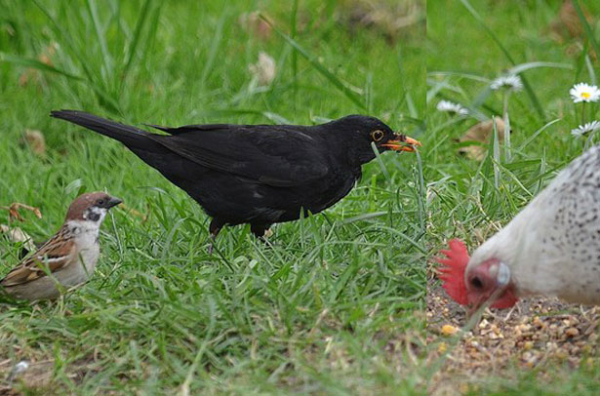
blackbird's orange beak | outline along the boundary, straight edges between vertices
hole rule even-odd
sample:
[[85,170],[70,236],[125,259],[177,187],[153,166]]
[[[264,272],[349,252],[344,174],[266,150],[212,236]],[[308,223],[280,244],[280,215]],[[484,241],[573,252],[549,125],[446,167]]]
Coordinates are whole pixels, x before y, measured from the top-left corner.
[[380,146],[396,151],[400,151],[413,152],[415,151],[415,146],[422,146],[421,142],[402,134],[398,134],[396,139],[390,140]]

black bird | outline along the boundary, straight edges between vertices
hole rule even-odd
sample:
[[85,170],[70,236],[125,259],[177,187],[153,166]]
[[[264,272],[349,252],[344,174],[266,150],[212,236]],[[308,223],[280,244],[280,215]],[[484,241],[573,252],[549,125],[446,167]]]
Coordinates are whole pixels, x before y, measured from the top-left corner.
[[361,166],[375,158],[373,143],[380,152],[389,150],[402,151],[415,151],[413,146],[421,143],[402,134],[396,134],[383,122],[373,117],[357,115],[351,115],[325,124],[313,126],[279,125],[237,125],[227,124],[182,126],[178,128],[151,126],[170,135],[154,134],[132,126],[128,126],[81,111],[62,110],[51,112],[51,116],[68,121],[120,141],[139,157],[189,194],[212,218],[209,228],[213,240],[224,225],[250,224],[252,233],[261,238],[271,224],[295,220],[300,217],[303,210],[315,214],[333,205],[349,193],[361,175]]

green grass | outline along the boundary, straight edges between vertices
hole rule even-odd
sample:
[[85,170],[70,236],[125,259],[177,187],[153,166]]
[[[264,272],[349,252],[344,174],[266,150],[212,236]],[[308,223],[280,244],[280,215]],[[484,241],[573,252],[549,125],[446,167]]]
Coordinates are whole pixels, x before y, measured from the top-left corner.
[[[101,261],[93,280],[59,302],[0,307],[0,389],[12,364],[21,360],[50,361],[49,383],[35,390],[28,382],[18,385],[30,394],[301,394],[332,395],[421,393],[439,362],[428,366],[424,307],[427,263],[449,237],[461,237],[472,247],[494,232],[494,225],[507,223],[560,169],[583,151],[584,140],[573,138],[569,131],[581,122],[582,106],[572,104],[567,92],[575,82],[598,82],[598,63],[591,55],[597,48],[599,28],[594,22],[584,33],[580,52],[577,39],[554,42],[547,30],[561,3],[553,0],[501,1],[437,0],[417,13],[420,22],[402,30],[394,42],[379,27],[367,28],[347,22],[354,3],[350,0],[244,1],[51,1],[23,2],[0,0],[0,206],[19,201],[39,207],[45,216],[40,221],[29,214],[20,226],[40,242],[53,233],[62,222],[68,203],[81,191],[105,190],[124,199],[128,209],[116,209],[103,227]],[[136,125],[148,123],[176,126],[197,123],[316,123],[356,112],[376,116],[425,144],[418,156],[386,154],[364,167],[364,177],[347,198],[322,214],[277,226],[267,245],[254,240],[247,226],[228,228],[220,235],[213,255],[208,255],[208,219],[197,204],[118,143],[47,116],[52,109],[81,109]],[[453,118],[434,110],[440,98],[461,102],[482,118],[502,114],[502,96],[487,89],[491,79],[521,65],[529,88],[510,97],[509,111],[512,129],[512,160],[486,158],[480,163],[457,156],[455,139],[477,121],[472,118]],[[562,394],[594,395],[600,383],[597,366],[574,369],[550,365],[539,370],[521,371],[516,362],[506,372],[477,380],[475,393],[511,395]],[[258,87],[248,70],[263,50],[277,61],[277,77],[269,87]],[[240,28],[240,15],[258,10],[275,27],[267,40]],[[47,136],[47,158],[39,158],[18,142],[25,129],[39,129]],[[0,238],[0,276],[18,262],[18,247]],[[50,66],[40,62],[38,56],[52,43],[58,44]],[[584,2],[593,15],[600,15],[600,3]],[[598,116],[598,106],[586,107],[588,121]],[[7,214],[0,211],[0,223],[6,223]]]
[[[551,40],[548,27],[561,5],[561,1],[464,1],[442,0],[428,7],[427,23],[428,37],[427,67],[428,75],[428,141],[436,143],[428,146],[424,174],[428,176],[429,211],[437,215],[430,217],[428,239],[432,245],[441,246],[448,237],[464,238],[472,249],[496,231],[495,225],[504,225],[537,194],[558,171],[583,151],[585,139],[574,139],[570,131],[581,123],[582,104],[574,105],[569,96],[569,89],[577,82],[597,83],[598,63],[591,58],[591,44],[581,45],[582,50],[573,51],[578,42],[587,42],[590,36],[584,33],[580,39],[570,38],[561,43]],[[483,79],[493,79],[515,66],[532,62],[551,62],[553,67],[535,67],[521,73],[532,90],[511,94],[509,108],[512,131],[512,160],[508,162],[503,154],[498,159],[499,182],[495,185],[494,159],[490,155],[481,163],[456,156],[458,145],[453,141],[478,121],[472,117],[454,118],[436,111],[435,107],[440,99],[449,99],[468,107],[481,117],[502,116],[502,94],[489,91],[489,83]],[[574,369],[550,364],[530,371],[523,371],[516,358],[505,372],[479,376],[474,382],[476,390],[471,394],[517,395],[562,395],[567,394],[596,395],[600,380],[597,360],[593,366]],[[598,118],[598,106],[586,107],[587,122]],[[599,15],[600,3],[584,2],[593,15]],[[598,26],[593,24],[589,30],[598,38]],[[480,16],[480,23],[475,19],[468,5]],[[540,104],[541,114],[535,107],[536,100]]]
[[[116,142],[47,116],[52,109],[81,109],[134,124],[253,123],[289,122],[307,125],[353,113],[366,113],[380,118],[434,148],[436,143],[424,135],[425,97],[424,15],[393,44],[379,30],[349,27],[341,15],[349,9],[347,2],[299,0],[294,14],[292,2],[74,1],[5,2],[0,0],[0,173],[0,204],[22,202],[39,207],[45,216],[39,221],[31,215],[19,226],[41,242],[61,225],[68,203],[81,191],[105,190],[125,200],[128,210],[116,209],[103,227],[101,261],[93,280],[59,302],[18,306],[0,305],[0,361],[51,361],[50,383],[30,394],[332,394],[413,394],[423,380],[414,355],[423,347],[424,306],[427,247],[424,181],[435,175],[429,154],[423,155],[421,169],[418,156],[388,154],[364,167],[364,178],[347,198],[324,214],[277,226],[268,245],[255,241],[247,227],[227,228],[219,237],[214,255],[207,255],[208,218],[190,198]],[[239,15],[259,9],[280,30],[265,41],[239,28]],[[261,50],[275,58],[279,74],[269,88],[257,89],[247,68],[256,61]],[[47,141],[47,158],[41,160],[18,142],[26,128],[43,130]],[[16,247],[0,239],[0,275],[18,262]],[[52,43],[59,44],[49,67],[36,58]],[[27,85],[18,83],[23,73],[30,73]],[[5,365],[0,378],[3,382],[11,365]],[[146,222],[130,210],[149,215]],[[7,214],[0,212],[0,222],[5,223]]]

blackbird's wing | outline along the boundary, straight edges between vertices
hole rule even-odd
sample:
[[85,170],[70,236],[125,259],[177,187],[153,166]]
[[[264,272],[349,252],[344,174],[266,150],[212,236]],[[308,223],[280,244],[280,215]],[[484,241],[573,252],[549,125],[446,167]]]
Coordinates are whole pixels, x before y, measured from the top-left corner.
[[217,130],[225,131],[229,131],[242,128],[263,127],[271,127],[266,125],[254,125],[224,124],[205,124],[189,125],[178,127],[167,127],[156,125],[148,124],[144,125],[169,133],[171,135],[176,135],[190,132],[209,131],[219,131]]
[[64,268],[73,261],[75,254],[75,241],[60,232],[49,240],[36,252],[31,257],[27,258],[20,263],[7,274],[5,278],[0,281],[0,285],[7,287],[15,286],[25,284],[46,276],[48,272],[52,274]]
[[153,135],[153,139],[174,152],[189,160],[211,169],[241,176],[272,186],[283,187],[298,186],[322,178],[329,172],[327,148],[315,134],[306,133],[305,128],[293,126],[245,126],[225,125],[193,125],[174,129],[160,128],[173,136]]

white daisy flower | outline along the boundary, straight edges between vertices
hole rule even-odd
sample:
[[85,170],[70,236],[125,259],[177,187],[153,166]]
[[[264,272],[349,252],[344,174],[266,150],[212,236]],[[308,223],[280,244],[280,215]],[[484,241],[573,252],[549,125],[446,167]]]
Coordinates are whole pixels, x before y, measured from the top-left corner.
[[585,102],[597,102],[600,98],[600,91],[597,86],[584,83],[580,83],[575,85],[571,88],[569,92],[574,102],[574,103]]
[[461,115],[466,115],[469,113],[468,109],[467,109],[459,104],[454,103],[446,100],[441,100],[437,105],[437,110],[441,112],[448,112],[452,114]]
[[576,128],[571,131],[572,135],[577,136],[581,136],[586,135],[586,134],[595,132],[600,129],[600,122],[598,121],[594,121],[581,125],[577,128]]
[[521,78],[517,75],[509,75],[505,76],[499,77],[492,81],[490,88],[493,90],[497,90],[504,89],[517,92],[523,90],[523,84]]

